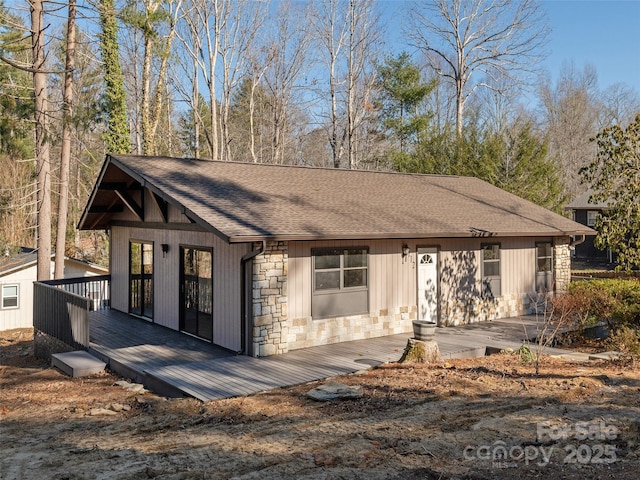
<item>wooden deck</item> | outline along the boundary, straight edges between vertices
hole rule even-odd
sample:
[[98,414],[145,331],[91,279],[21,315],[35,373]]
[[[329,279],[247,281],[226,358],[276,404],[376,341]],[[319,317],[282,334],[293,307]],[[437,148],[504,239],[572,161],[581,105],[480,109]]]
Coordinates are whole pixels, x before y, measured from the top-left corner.
[[[90,322],[91,353],[106,362],[111,370],[145,385],[160,394],[170,396],[190,396],[206,401],[249,394],[271,389],[313,381],[366,369],[380,364],[399,360],[410,334],[403,334],[315,347],[264,358],[254,358],[237,354],[189,336],[116,311],[105,310],[91,313]],[[437,329],[436,338],[443,358],[467,357],[484,355],[487,346],[497,348],[520,347],[527,331],[529,336],[535,331],[535,319],[529,316],[465,326]]]

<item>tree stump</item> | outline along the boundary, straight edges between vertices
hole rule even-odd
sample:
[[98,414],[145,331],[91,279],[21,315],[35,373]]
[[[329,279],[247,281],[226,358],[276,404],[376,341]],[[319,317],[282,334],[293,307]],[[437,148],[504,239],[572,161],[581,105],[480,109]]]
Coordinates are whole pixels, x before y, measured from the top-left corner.
[[439,348],[437,343],[435,340],[423,341],[410,338],[399,362],[402,363],[410,362],[421,363],[430,363],[440,361],[441,359]]

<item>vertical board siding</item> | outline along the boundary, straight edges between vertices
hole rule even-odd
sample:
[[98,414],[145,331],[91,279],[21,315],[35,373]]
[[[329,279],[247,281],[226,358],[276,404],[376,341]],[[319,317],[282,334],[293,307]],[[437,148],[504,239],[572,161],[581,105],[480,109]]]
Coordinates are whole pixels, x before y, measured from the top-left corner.
[[[213,343],[238,352],[241,347],[241,257],[251,249],[250,244],[229,245],[213,233],[176,230],[159,230],[136,227],[113,227],[111,236],[112,246],[112,308],[128,313],[129,242],[133,240],[154,243],[153,279],[154,283],[154,322],[175,330],[179,330],[179,315],[180,246],[213,248],[213,288],[214,292],[213,325]],[[169,252],[164,257],[160,245],[169,244]]]
[[28,328],[33,327],[33,283],[37,277],[35,265],[4,276],[0,280],[0,286],[17,284],[19,289],[18,308],[14,308],[2,309],[0,304],[0,330],[6,330],[18,328]]
[[[449,294],[453,294],[452,285],[446,283],[443,278],[443,269],[451,268],[454,275],[466,277],[470,272],[463,271],[459,261],[462,254],[467,257],[473,255],[472,273],[473,281],[479,288],[482,277],[482,269],[481,244],[495,242],[501,244],[501,260],[502,294],[528,295],[535,292],[536,256],[536,241],[550,241],[550,238],[443,238],[407,240],[331,241],[303,242],[289,242],[289,299],[290,319],[302,318],[311,316],[312,265],[311,254],[312,248],[342,246],[369,246],[369,304],[371,313],[400,306],[415,305],[417,292],[416,251],[418,247],[437,247],[439,251],[439,273],[441,297],[446,299]],[[409,246],[411,253],[406,259],[402,259],[402,248],[405,244]]]
[[[312,263],[311,252],[313,248],[332,247],[353,247],[364,246],[369,247],[369,311],[374,312],[395,307],[415,305],[416,301],[415,257],[413,252],[403,263],[402,254],[402,247],[406,242],[398,240],[373,240],[365,241],[350,240],[341,241],[289,242],[289,263],[288,267],[289,275],[289,318],[311,317]],[[409,245],[415,250],[415,242]]]

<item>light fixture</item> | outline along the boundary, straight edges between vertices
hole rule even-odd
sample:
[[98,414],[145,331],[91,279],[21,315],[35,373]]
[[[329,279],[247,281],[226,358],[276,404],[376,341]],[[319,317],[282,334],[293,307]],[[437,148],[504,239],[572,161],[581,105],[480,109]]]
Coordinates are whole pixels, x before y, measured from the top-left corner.
[[163,259],[165,257],[169,250],[169,245],[167,244],[161,244],[161,250],[163,255]]
[[402,253],[403,257],[407,257],[409,255],[410,251],[410,249],[408,245],[406,244],[404,244],[402,248]]

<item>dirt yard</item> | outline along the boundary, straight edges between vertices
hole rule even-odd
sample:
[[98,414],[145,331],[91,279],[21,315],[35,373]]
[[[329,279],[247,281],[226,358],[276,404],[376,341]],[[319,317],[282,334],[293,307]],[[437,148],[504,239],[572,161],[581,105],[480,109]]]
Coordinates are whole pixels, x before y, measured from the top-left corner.
[[430,366],[391,364],[362,373],[333,379],[348,385],[360,385],[365,395],[360,399],[319,403],[305,396],[317,383],[205,404],[191,399],[165,399],[150,393],[136,394],[114,383],[121,379],[107,373],[83,379],[71,379],[32,356],[31,330],[0,331],[0,479],[29,479],[284,479],[534,479],[637,479],[640,466],[640,369],[619,363],[590,362],[578,364],[549,359],[544,362],[540,377],[516,355],[495,355],[478,359],[457,360]]

